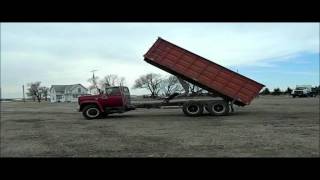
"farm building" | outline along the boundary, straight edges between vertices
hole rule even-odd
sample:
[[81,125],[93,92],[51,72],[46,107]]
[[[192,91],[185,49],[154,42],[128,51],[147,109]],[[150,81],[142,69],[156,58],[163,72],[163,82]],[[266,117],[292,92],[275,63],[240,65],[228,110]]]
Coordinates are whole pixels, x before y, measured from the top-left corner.
[[75,102],[77,101],[79,96],[88,94],[88,89],[83,86],[84,85],[78,84],[75,84],[71,85],[52,85],[50,89],[50,102]]

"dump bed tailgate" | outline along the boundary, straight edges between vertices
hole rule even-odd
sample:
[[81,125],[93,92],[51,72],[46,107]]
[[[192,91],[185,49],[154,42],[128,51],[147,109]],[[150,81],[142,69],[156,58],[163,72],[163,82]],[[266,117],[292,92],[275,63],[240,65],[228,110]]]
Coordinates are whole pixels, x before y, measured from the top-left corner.
[[221,96],[230,100],[234,100],[234,103],[241,106],[248,105],[257,96],[259,92],[264,86],[264,85],[228,69],[193,53],[171,43],[159,37],[157,40],[144,56],[145,61],[155,66],[181,78],[211,92],[213,92]]

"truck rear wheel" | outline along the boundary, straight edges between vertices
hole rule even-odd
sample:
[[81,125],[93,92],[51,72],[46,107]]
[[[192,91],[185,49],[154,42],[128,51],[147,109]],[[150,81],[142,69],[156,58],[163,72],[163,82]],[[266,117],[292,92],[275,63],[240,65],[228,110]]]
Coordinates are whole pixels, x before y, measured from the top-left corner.
[[200,116],[203,112],[204,109],[202,104],[198,102],[192,101],[190,101],[183,104],[183,111],[185,115],[190,116]]
[[101,114],[100,109],[95,105],[89,105],[85,107],[84,108],[82,112],[83,116],[87,119],[89,120],[98,118]]
[[217,101],[209,103],[209,107],[208,109],[210,114],[213,115],[219,116],[226,115],[228,114],[230,110],[229,111],[229,106],[227,102],[225,101]]

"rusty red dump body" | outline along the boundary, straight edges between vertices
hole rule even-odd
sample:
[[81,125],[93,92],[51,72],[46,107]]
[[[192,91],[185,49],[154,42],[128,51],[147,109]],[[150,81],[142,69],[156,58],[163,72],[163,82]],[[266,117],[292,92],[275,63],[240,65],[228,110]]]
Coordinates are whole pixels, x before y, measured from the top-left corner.
[[231,101],[234,100],[235,104],[242,106],[248,105],[258,94],[264,85],[228,69],[182,48],[171,43],[159,37],[157,40],[144,56],[145,61],[157,67],[181,78],[211,92],[215,93]]

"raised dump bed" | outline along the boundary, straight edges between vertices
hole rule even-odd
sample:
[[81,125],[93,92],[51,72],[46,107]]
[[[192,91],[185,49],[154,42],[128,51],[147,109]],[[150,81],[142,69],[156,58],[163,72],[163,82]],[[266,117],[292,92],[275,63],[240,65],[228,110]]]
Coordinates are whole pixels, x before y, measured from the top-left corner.
[[145,61],[159,68],[179,77],[204,89],[210,92],[212,92],[224,98],[225,100],[230,101],[237,105],[242,106],[248,105],[258,94],[264,85],[242,75],[213,62],[189,51],[167,41],[159,37],[156,41],[144,56]]

